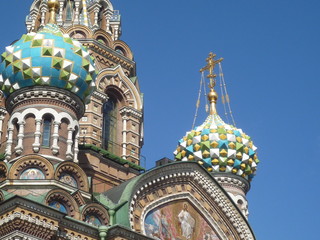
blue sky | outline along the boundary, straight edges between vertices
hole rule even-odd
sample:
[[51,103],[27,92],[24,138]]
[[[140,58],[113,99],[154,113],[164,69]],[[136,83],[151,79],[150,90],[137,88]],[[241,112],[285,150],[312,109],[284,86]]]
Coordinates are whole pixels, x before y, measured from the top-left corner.
[[[320,222],[317,216],[319,212],[320,182],[317,169],[320,158],[319,94],[320,46],[320,0],[264,0],[228,0],[224,1],[210,0],[187,1],[171,0],[113,0],[114,8],[121,11],[123,35],[121,39],[128,43],[134,52],[140,84],[145,97],[145,142],[143,153],[147,160],[147,168],[154,167],[154,161],[166,156],[170,159],[178,141],[192,125],[200,78],[199,69],[205,65],[205,59],[211,50],[224,60],[222,65],[237,126],[249,135],[259,149],[260,165],[248,194],[250,215],[249,220],[258,240],[284,240],[319,239],[318,229]],[[2,49],[25,33],[24,22],[31,0],[2,0],[0,20],[2,29],[0,43]],[[197,122],[198,126],[205,120],[206,115],[202,107]],[[218,111],[223,118],[223,109],[219,105]]]

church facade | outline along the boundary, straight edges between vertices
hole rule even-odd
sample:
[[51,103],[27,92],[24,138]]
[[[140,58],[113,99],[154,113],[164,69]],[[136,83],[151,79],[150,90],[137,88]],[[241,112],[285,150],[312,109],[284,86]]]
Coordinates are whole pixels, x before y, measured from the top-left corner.
[[190,131],[180,140],[174,154],[174,161],[147,171],[141,166],[140,154],[143,143],[143,95],[140,90],[134,58],[129,46],[121,39],[121,16],[109,0],[34,0],[26,20],[27,33],[11,45],[4,48],[0,61],[0,85],[1,89],[0,118],[0,239],[55,240],[131,239],[192,240],[254,240],[255,236],[247,220],[248,212],[247,193],[259,162],[253,142],[243,131],[223,122],[216,111],[215,105],[218,99],[215,89],[214,67],[222,60],[215,60],[215,55],[210,53],[206,66],[201,70],[207,72],[211,90],[208,96],[210,104],[210,114],[204,123]]

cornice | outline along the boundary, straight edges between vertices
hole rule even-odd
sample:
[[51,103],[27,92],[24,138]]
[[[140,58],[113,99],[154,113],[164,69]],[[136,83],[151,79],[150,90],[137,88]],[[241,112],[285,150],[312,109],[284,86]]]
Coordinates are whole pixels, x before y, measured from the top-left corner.
[[83,115],[84,111],[84,105],[80,98],[74,94],[66,90],[47,86],[46,87],[38,86],[34,86],[32,87],[28,87],[20,89],[13,93],[7,98],[6,103],[6,108],[10,114],[14,108],[28,100],[37,99],[42,99],[40,100],[48,99],[55,100],[63,103],[70,107],[77,115],[78,119]]

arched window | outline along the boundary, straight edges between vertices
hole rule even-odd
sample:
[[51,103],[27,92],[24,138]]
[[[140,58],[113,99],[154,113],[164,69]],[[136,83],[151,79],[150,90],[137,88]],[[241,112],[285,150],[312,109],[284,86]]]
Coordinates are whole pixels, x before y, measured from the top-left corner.
[[48,118],[48,117],[44,119],[43,124],[43,131],[42,142],[42,146],[49,147],[50,145],[51,126],[51,122],[52,122],[51,118]]
[[108,101],[104,104],[103,109],[103,137],[102,141],[103,147],[104,148],[111,152],[115,152],[116,148],[117,138],[117,116],[118,110],[117,101],[111,97],[110,97]]

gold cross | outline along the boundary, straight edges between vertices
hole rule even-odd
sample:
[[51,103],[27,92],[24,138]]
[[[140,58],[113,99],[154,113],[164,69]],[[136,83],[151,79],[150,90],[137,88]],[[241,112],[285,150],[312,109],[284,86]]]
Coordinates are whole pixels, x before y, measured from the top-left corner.
[[210,88],[213,88],[215,85],[215,79],[217,75],[213,73],[215,65],[223,60],[223,58],[217,59],[219,60],[214,60],[214,59],[216,56],[216,54],[214,54],[211,52],[210,51],[208,58],[206,59],[207,65],[201,69],[200,68],[200,72],[207,70],[209,71],[209,73],[206,77],[210,79]]

